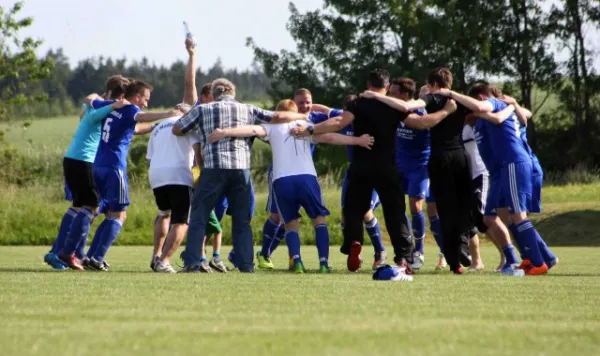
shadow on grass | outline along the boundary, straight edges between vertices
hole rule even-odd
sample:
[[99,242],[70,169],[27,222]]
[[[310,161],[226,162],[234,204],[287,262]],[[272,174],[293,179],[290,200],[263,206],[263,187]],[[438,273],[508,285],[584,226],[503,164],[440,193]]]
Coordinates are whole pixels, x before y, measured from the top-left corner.
[[531,215],[536,228],[549,246],[563,246],[596,247],[600,247],[600,211],[596,210],[581,210],[559,213],[551,213],[542,217]]

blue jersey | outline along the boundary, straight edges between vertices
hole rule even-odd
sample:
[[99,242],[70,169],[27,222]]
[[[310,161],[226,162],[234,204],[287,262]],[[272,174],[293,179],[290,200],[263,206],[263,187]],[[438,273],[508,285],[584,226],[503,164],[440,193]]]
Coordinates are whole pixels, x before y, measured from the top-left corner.
[[[494,158],[500,163],[505,164],[528,161],[531,160],[529,153],[525,149],[521,138],[519,121],[514,113],[499,125],[488,125],[489,130],[487,132],[489,136],[492,147],[494,147]],[[494,113],[498,112],[506,108],[507,104],[495,98],[489,98],[486,100],[492,104]]]
[[95,159],[97,152],[100,139],[101,127],[101,122],[112,110],[110,106],[103,107],[97,110],[88,107],[84,105],[86,112],[79,124],[74,134],[65,156],[65,157],[86,162],[93,163]]
[[[310,112],[308,116],[309,121],[315,125],[325,121],[329,119],[329,115],[319,112]],[[314,153],[316,146],[313,142],[310,145],[311,154],[314,155]]]
[[[101,138],[94,164],[95,167],[110,167],[123,170],[127,169],[127,156],[134,132],[136,123],[135,117],[141,111],[140,108],[134,105],[128,105],[118,110],[112,111],[102,122],[102,127]],[[109,105],[113,102],[111,101],[93,100],[92,105],[95,109]]]
[[[419,166],[424,166],[428,163],[431,151],[430,140],[430,130],[418,130],[405,126],[404,122],[401,121],[397,129],[396,142],[396,166],[400,172],[409,172]],[[426,115],[426,111],[424,109],[420,109],[414,112],[420,116]]]
[[487,121],[485,119],[479,118],[476,124],[475,129],[475,138],[479,154],[490,175],[494,175],[500,172],[500,162],[494,158],[494,150],[493,150],[489,135],[489,127],[494,125]]

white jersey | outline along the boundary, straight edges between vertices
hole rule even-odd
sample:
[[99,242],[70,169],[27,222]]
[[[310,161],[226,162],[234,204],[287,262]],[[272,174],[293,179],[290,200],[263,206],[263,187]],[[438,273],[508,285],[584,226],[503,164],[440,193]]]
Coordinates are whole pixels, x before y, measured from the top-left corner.
[[470,158],[472,167],[472,178],[474,179],[481,175],[489,175],[484,163],[482,160],[478,150],[477,145],[475,138],[475,132],[474,127],[469,125],[465,125],[462,132],[462,137],[464,144],[466,150]]
[[313,125],[305,121],[297,121],[284,124],[262,124],[267,133],[265,139],[269,141],[271,146],[273,158],[273,181],[283,177],[298,175],[310,175],[317,176],[312,157],[311,148],[312,138],[296,138],[289,133],[290,130],[298,125],[309,126]]
[[172,128],[179,117],[172,117],[160,122],[152,131],[148,145],[146,158],[150,160],[149,179],[152,189],[167,185],[183,185],[193,187],[193,178],[191,168],[194,162],[194,153],[192,147],[193,144],[199,142],[197,136],[189,133],[184,136],[177,136],[172,133]]

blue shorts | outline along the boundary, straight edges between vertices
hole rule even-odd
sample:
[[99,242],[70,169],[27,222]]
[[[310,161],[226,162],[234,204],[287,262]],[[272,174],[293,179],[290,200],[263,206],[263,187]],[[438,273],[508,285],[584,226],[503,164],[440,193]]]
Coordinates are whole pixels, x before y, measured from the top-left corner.
[[[217,218],[220,223],[223,217],[227,212],[228,206],[228,201],[226,196],[223,196],[218,200],[214,210]],[[255,194],[252,179],[250,179],[251,192],[250,201],[250,214],[249,219],[252,220],[254,215],[255,205]]]
[[[347,188],[348,182],[347,183],[348,175],[348,169],[345,174],[342,186],[341,193],[341,205],[342,209],[344,207]],[[373,190],[371,198],[370,209],[374,211],[381,203],[378,195],[376,191],[374,190]]]
[[543,171],[536,156],[532,156],[532,191],[531,206],[529,212],[532,213],[541,213],[542,209],[541,200],[542,195],[543,179]]
[[402,182],[404,191],[409,197],[414,198],[423,199],[427,197],[429,189],[429,184],[428,171],[426,166],[419,166],[414,169],[409,171],[404,172],[400,171],[402,176]]
[[65,181],[64,186],[65,200],[68,201],[73,201],[73,197],[70,189],[66,182]]
[[484,216],[497,216],[497,209],[506,207],[505,201],[501,193],[501,189],[500,185],[501,175],[500,171],[496,172],[490,172],[488,187],[487,196],[485,202],[484,212]]
[[114,212],[125,211],[130,203],[128,191],[128,180],[126,172],[122,170],[110,167],[94,167],[94,177],[100,197],[106,204],[108,210]]
[[319,184],[317,178],[312,175],[296,175],[279,178],[273,182],[273,189],[274,201],[278,209],[280,215],[284,223],[288,223],[293,220],[300,218],[299,210],[302,206],[309,218],[314,219],[319,216],[326,216],[330,214],[324,205]]
[[427,194],[425,198],[426,199],[426,203],[431,204],[435,204],[436,202],[432,192],[430,188],[428,186]]
[[526,161],[514,163],[504,164],[501,170],[500,181],[500,186],[501,194],[508,207],[509,213],[516,214],[529,211],[531,207],[532,193],[532,165],[531,161]]
[[274,201],[273,194],[273,184],[272,179],[273,173],[272,168],[269,169],[268,178],[268,197],[266,206],[265,211],[272,214],[278,214],[277,206],[276,205]]

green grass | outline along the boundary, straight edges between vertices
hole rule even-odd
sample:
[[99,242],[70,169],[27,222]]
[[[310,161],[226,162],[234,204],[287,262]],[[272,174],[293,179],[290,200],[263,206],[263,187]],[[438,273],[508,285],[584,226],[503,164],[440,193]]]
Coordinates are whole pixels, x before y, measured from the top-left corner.
[[[41,262],[45,247],[0,247],[0,318],[0,348],[5,355],[47,354],[51,353],[87,355],[103,354],[176,355],[220,354],[231,355],[453,355],[595,355],[600,348],[600,309],[597,305],[600,292],[600,271],[597,264],[598,248],[555,248],[562,261],[548,276],[517,278],[502,277],[491,272],[454,276],[447,273],[433,274],[435,246],[426,245],[426,265],[411,284],[372,281],[368,267],[355,275],[344,271],[344,257],[333,247],[331,253],[334,275],[320,275],[313,273],[317,262],[315,248],[303,248],[308,274],[296,275],[283,271],[286,264],[284,251],[275,252],[276,272],[259,271],[254,275],[230,274],[160,275],[151,273],[147,266],[151,252],[149,247],[114,247],[107,256],[113,267],[108,273],[73,272],[53,272]],[[483,257],[489,270],[498,262],[497,253],[490,247],[484,247]]]

